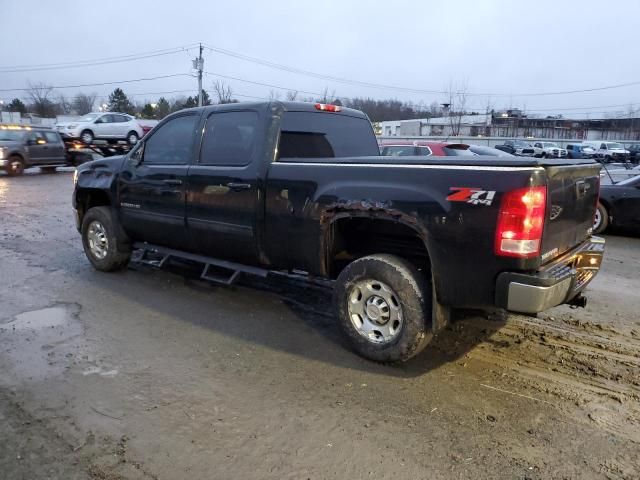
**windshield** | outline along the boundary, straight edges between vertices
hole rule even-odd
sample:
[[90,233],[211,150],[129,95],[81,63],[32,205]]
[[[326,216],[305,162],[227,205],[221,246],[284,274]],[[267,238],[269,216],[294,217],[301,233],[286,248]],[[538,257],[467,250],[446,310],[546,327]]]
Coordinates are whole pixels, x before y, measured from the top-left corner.
[[621,181],[617,183],[617,185],[622,186],[632,186],[636,184],[640,179],[640,175],[638,175]]
[[515,146],[520,147],[530,147],[531,145],[530,143],[519,140],[517,140],[514,142]]
[[88,114],[78,120],[80,122],[91,122],[93,121],[101,115],[102,114]]
[[554,148],[558,145],[552,142],[544,142],[543,145],[544,148],[550,148],[548,147]]
[[581,149],[583,151],[592,151],[594,150],[593,147],[589,146],[582,146]]
[[20,141],[22,138],[25,132],[22,130],[6,130],[2,129],[1,131],[0,129],[0,141]]
[[608,143],[606,144],[608,149],[623,149],[624,147],[619,143]]

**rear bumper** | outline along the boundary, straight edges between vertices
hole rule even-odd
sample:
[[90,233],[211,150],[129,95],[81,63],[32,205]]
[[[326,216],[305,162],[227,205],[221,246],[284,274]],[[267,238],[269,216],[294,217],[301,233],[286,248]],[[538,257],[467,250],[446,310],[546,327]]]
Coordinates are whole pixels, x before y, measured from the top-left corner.
[[599,237],[591,237],[580,245],[543,267],[538,271],[530,274],[511,272],[503,272],[498,276],[496,284],[496,297],[495,302],[497,306],[514,312],[535,313],[569,302],[580,293],[595,276],[600,268],[604,252],[605,240]]

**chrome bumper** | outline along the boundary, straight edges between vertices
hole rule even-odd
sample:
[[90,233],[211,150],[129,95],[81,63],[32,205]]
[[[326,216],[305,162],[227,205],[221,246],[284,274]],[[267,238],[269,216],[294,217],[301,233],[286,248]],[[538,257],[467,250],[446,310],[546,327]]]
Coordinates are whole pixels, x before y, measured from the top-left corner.
[[579,294],[595,276],[600,268],[604,252],[605,240],[599,237],[592,237],[579,246],[559,257],[551,263],[542,267],[539,271],[529,274],[510,272],[503,272],[498,277],[496,285],[496,305],[511,311],[526,313],[537,313],[558,305],[567,303]]

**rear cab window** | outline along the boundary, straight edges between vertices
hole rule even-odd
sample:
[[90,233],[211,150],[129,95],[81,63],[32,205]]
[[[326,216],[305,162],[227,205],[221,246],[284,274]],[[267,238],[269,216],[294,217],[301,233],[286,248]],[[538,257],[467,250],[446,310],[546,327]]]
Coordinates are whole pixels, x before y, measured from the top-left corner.
[[380,156],[380,151],[372,127],[368,119],[341,114],[314,112],[299,112],[292,111],[283,113],[278,151],[278,160],[284,162],[299,158],[324,158],[374,156]]

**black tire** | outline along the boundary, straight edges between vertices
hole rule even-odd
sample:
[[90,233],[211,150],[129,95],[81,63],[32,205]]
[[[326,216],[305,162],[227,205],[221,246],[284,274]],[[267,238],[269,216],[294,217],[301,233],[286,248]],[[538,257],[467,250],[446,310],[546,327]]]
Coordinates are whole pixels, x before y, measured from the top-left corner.
[[139,137],[136,131],[130,131],[127,135],[127,142],[131,145],[135,145],[139,141]]
[[40,167],[41,172],[47,174],[55,174],[57,171],[57,167]]
[[[116,271],[125,268],[129,261],[131,256],[131,249],[129,248],[123,250],[118,245],[116,233],[119,227],[113,218],[110,208],[105,206],[90,208],[84,216],[81,229],[83,248],[88,259],[97,270],[107,272]],[[92,240],[91,228],[97,228],[97,224],[101,226],[103,232],[102,236],[103,240],[100,244],[105,254],[103,257],[95,253],[92,249],[91,241],[95,242],[95,236]]]
[[544,152],[541,154],[541,158],[546,158],[547,156],[546,152]]
[[[404,362],[418,354],[429,342],[433,336],[431,328],[432,298],[430,279],[421,274],[411,263],[397,256],[385,254],[378,254],[361,258],[350,263],[339,275],[334,290],[334,303],[339,321],[354,350],[363,357],[378,362]],[[366,335],[358,330],[355,321],[365,323],[358,314],[353,322],[349,309],[356,297],[359,303],[363,302],[359,285],[370,281],[374,283],[380,282],[391,288],[401,312],[401,319],[396,334],[388,341],[375,340],[375,331]],[[370,319],[367,308],[366,318]],[[369,320],[369,326],[374,324]],[[369,300],[376,295],[369,296]]]
[[594,221],[593,232],[597,234],[604,232],[608,228],[609,224],[609,216],[608,212],[606,208],[602,203],[598,202],[597,209],[596,217]]
[[83,131],[82,131],[80,135],[80,139],[83,143],[88,145],[94,142],[95,137],[92,131],[87,129]]
[[6,168],[6,173],[10,176],[19,176],[23,174],[25,167],[23,159],[17,155],[11,155],[8,159],[8,164]]

